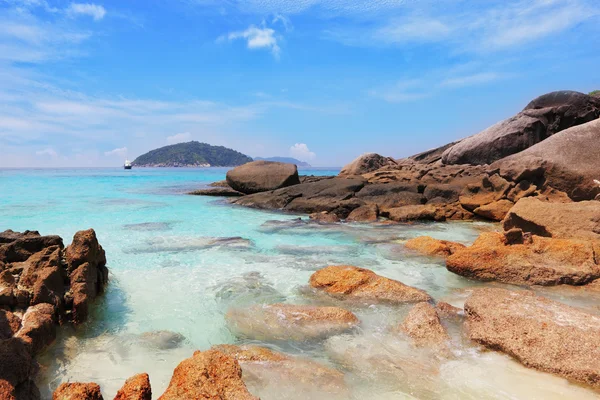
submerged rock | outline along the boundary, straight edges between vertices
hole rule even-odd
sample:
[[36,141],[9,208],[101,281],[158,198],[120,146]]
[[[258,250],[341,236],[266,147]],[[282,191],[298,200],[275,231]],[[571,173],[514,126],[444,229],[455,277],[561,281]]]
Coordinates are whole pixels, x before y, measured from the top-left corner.
[[319,223],[325,223],[323,224],[332,223],[336,223],[340,222],[340,218],[334,213],[330,213],[326,211],[322,211],[324,212],[313,213],[309,215],[310,220]]
[[440,240],[427,236],[421,236],[409,240],[404,243],[405,247],[425,255],[447,257],[459,250],[466,247],[462,244],[444,240]]
[[53,400],[103,400],[103,398],[100,390],[100,386],[94,383],[62,383],[53,394]]
[[250,394],[242,380],[242,370],[235,358],[216,350],[209,350],[204,352],[196,351],[192,357],[183,361],[176,367],[169,385],[166,391],[158,400],[186,400],[209,399],[234,400],[259,400]]
[[127,230],[140,231],[167,231],[172,229],[173,222],[144,222],[146,223],[128,224],[123,225],[123,228]]
[[593,243],[588,241],[549,238],[533,236],[530,243],[517,244],[511,245],[507,244],[505,236],[500,233],[491,232],[481,234],[472,246],[458,251],[446,259],[447,270],[466,277],[487,281],[498,281],[515,284],[540,285],[556,285],[560,284],[581,285],[592,281],[600,277],[600,266],[597,262]]
[[246,194],[250,194],[274,190],[294,185],[300,184],[298,173],[296,165],[278,162],[262,161],[253,161],[228,171],[226,176],[228,185],[236,191]]
[[491,349],[506,353],[528,367],[559,375],[600,389],[600,318],[577,309],[545,298],[536,296],[530,292],[516,292],[503,289],[486,289],[475,289],[465,304],[468,331],[471,339]]
[[118,392],[114,400],[152,400],[152,395],[151,388],[148,374],[144,373],[133,376],[127,380],[122,388]]
[[338,307],[323,307],[304,305],[278,304],[258,305],[243,309],[235,308],[228,311],[225,317],[229,327],[235,334],[245,337],[261,340],[289,340],[300,341],[320,339],[329,336],[345,332],[357,326],[359,322],[358,318],[351,312]]
[[277,352],[264,347],[249,345],[236,346],[232,345],[219,345],[212,348],[233,357],[239,362],[243,372],[243,379],[257,394],[264,393],[272,395],[276,393],[279,398],[292,399],[321,398],[335,398],[340,395],[348,395],[343,373],[314,361]]
[[146,332],[142,333],[139,337],[143,344],[151,348],[160,350],[164,350],[173,349],[178,347],[186,340],[184,335],[179,333],[165,330],[154,331]]
[[360,175],[374,171],[388,165],[396,165],[396,161],[390,157],[385,157],[375,153],[368,153],[360,156],[349,164],[343,167],[339,175],[342,176],[351,176]]
[[535,198],[522,198],[510,211],[503,222],[504,230],[518,228],[525,232],[529,232],[535,235],[567,239],[600,240],[600,207],[597,201],[585,201],[574,203],[555,203],[543,202]]
[[445,343],[449,340],[449,336],[446,330],[441,323],[436,309],[429,303],[422,302],[415,305],[411,310],[400,326],[399,329],[413,339],[414,343],[418,346],[443,347]]
[[216,187],[196,190],[189,193],[191,195],[204,196],[227,197],[239,197],[244,195],[244,193],[238,191],[231,188],[229,186],[225,187]]
[[350,299],[371,302],[398,303],[430,301],[431,297],[425,292],[419,289],[408,286],[398,281],[383,277],[376,274],[372,271],[352,266],[329,266],[314,273],[310,279],[310,285],[315,288],[320,289],[331,295],[344,299]]
[[255,271],[244,274],[238,277],[234,277],[226,281],[215,286],[215,297],[221,300],[229,301],[242,302],[246,300],[255,302],[258,300],[262,301],[269,300],[272,302],[282,301],[286,298],[272,286],[267,281],[260,272]]
[[170,252],[197,251],[213,248],[223,248],[235,250],[244,250],[250,248],[253,244],[251,240],[240,237],[156,237],[146,240],[146,246],[138,247],[127,250],[127,252],[134,253],[147,253]]

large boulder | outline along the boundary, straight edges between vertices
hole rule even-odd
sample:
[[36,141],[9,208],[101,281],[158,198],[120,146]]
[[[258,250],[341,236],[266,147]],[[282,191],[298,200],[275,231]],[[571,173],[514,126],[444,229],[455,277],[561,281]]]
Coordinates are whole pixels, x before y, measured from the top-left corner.
[[422,302],[415,305],[411,310],[400,326],[400,330],[411,338],[416,346],[443,347],[450,338],[446,330],[442,324],[435,308],[429,303]]
[[435,239],[428,236],[421,236],[409,240],[404,243],[406,248],[428,256],[436,256],[447,257],[453,254],[457,251],[465,248],[465,245],[459,243],[443,240]]
[[580,285],[588,283],[600,277],[600,268],[595,255],[599,246],[595,246],[593,242],[568,239],[557,239],[533,236],[530,242],[524,242],[520,244],[508,244],[504,234],[494,232],[488,232],[480,235],[473,245],[458,251],[446,259],[447,270],[469,278],[487,281],[499,281],[512,284],[543,285],[549,286],[561,284]]
[[543,202],[535,198],[522,198],[511,208],[503,222],[504,229],[508,231],[513,228],[517,228],[535,235],[557,238],[568,238],[600,241],[600,203],[596,201],[585,201],[574,203],[557,203]]
[[385,157],[375,153],[368,153],[360,156],[349,164],[343,167],[338,176],[351,176],[362,175],[366,173],[372,172],[386,166],[394,166],[397,164],[395,160],[389,157]]
[[475,289],[465,304],[465,310],[469,337],[476,342],[490,349],[506,353],[528,367],[558,375],[600,389],[600,318],[564,304],[537,296],[530,292],[518,292],[495,288]]
[[566,193],[573,201],[592,200],[600,193],[600,186],[593,181],[599,179],[600,161],[600,119],[564,130],[543,141],[519,153],[501,160],[491,165],[492,170],[498,170],[501,176],[516,182],[526,179],[527,180],[541,182],[548,186]]
[[53,400],[103,400],[100,388],[100,386],[95,383],[62,383],[53,394]]
[[358,325],[359,319],[351,312],[339,307],[323,307],[304,305],[279,304],[271,305],[257,305],[242,309],[235,308],[228,311],[226,315],[226,320],[231,330],[236,334],[241,336],[259,340],[289,340],[300,341],[320,339],[329,336],[342,333],[351,329]]
[[529,103],[522,112],[456,144],[445,151],[442,156],[442,161],[446,164],[490,164],[505,157],[522,151],[534,145],[563,130],[597,119],[600,115],[600,100],[582,93],[567,91],[558,91],[541,96]]
[[424,291],[404,284],[398,281],[381,276],[369,270],[352,266],[329,266],[314,273],[310,278],[310,285],[315,288],[324,291],[330,295],[343,299],[349,299],[372,303],[395,303],[393,304],[416,302],[430,301],[431,297]]
[[233,400],[259,400],[250,394],[242,380],[242,371],[238,362],[232,357],[217,350],[209,350],[204,352],[196,351],[192,357],[181,362],[175,369],[169,385],[165,393],[157,400],[185,400],[208,399]]
[[264,161],[254,161],[249,163],[239,166],[227,172],[226,179],[230,187],[236,191],[246,194],[250,194],[274,190],[290,186],[299,184],[300,182],[296,165],[287,163]]
[[[64,247],[62,239],[58,236],[40,236],[35,232],[27,231],[21,234],[17,232],[7,231],[3,233],[4,240],[4,244],[0,246],[0,261],[5,263],[22,262],[27,260],[30,256],[43,250],[48,247],[55,246],[62,248]],[[10,241],[11,239],[17,237],[17,239]]]
[[134,376],[126,380],[125,384],[118,392],[114,400],[152,400],[152,395],[151,388],[148,374],[143,373]]

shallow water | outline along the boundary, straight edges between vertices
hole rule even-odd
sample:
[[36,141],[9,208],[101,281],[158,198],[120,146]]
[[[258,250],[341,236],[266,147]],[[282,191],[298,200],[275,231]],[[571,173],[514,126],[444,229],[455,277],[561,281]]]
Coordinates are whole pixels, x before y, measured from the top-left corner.
[[[215,344],[245,342],[228,331],[223,314],[232,307],[278,302],[341,305],[358,314],[362,324],[355,331],[319,342],[255,343],[320,362],[344,372],[347,391],[335,396],[305,382],[288,382],[264,371],[266,384],[248,386],[264,400],[285,398],[312,399],[334,398],[371,399],[577,399],[596,398],[595,393],[550,375],[529,370],[499,353],[483,352],[465,341],[459,324],[448,326],[452,335],[451,355],[444,357],[413,348],[406,339],[388,330],[400,322],[410,307],[377,306],[336,301],[306,288],[313,271],[330,264],[350,264],[373,269],[378,273],[426,290],[435,298],[461,307],[471,287],[481,285],[447,272],[440,260],[418,256],[403,249],[401,241],[424,234],[470,244],[482,230],[496,229],[495,225],[480,223],[419,224],[389,226],[341,225],[320,225],[297,220],[298,216],[232,207],[220,199],[184,195],[185,192],[224,178],[225,169],[104,169],[60,170],[0,170],[0,230],[38,229],[42,234],[60,234],[67,244],[77,230],[93,227],[107,253],[110,281],[106,295],[96,303],[90,321],[76,331],[64,328],[58,340],[40,359],[42,369],[38,382],[45,398],[63,381],[95,381],[101,385],[106,398],[112,398],[127,376],[148,371],[155,396],[163,393],[177,364],[197,349],[204,350]],[[544,289],[543,294],[597,313],[597,300],[582,292]],[[315,174],[336,174],[332,171],[308,171]],[[173,336],[155,331],[170,331],[180,335]]]

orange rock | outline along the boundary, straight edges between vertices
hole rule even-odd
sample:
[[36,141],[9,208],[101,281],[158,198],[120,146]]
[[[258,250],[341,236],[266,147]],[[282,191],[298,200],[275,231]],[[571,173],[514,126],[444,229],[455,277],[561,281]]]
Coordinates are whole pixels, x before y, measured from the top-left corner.
[[448,333],[441,323],[435,308],[429,303],[422,302],[415,305],[411,310],[400,326],[400,330],[413,339],[416,346],[443,346],[449,339]]
[[209,350],[204,352],[196,351],[192,357],[183,361],[177,366],[167,389],[158,400],[192,400],[203,399],[226,400],[259,400],[249,393],[242,379],[242,369],[236,359],[217,350]]
[[379,210],[378,206],[375,203],[370,205],[361,206],[355,209],[350,213],[346,219],[347,222],[375,222],[378,220]]
[[440,240],[427,236],[421,236],[408,240],[405,244],[406,248],[417,251],[423,254],[433,256],[441,256],[446,257],[453,254],[459,249],[466,248],[463,244],[444,240]]
[[53,400],[103,400],[100,389],[100,386],[94,383],[62,383],[53,394]]
[[459,308],[455,307],[448,303],[444,302],[438,302],[435,307],[436,311],[438,315],[441,319],[454,318],[459,318],[463,316],[463,310]]
[[340,222],[340,218],[334,213],[325,212],[325,211],[323,212],[319,212],[310,214],[309,217],[312,221],[320,223],[335,223]]
[[226,319],[229,326],[234,332],[242,336],[262,340],[293,340],[300,341],[317,339],[344,332],[356,326],[360,320],[351,312],[339,307],[323,307],[304,305],[274,304],[272,305],[258,305],[243,309],[232,309],[227,312]]
[[404,284],[398,281],[383,277],[378,275],[372,271],[352,266],[329,266],[318,271],[313,274],[310,279],[310,285],[315,288],[323,290],[327,293],[338,297],[373,302],[399,303],[428,301],[432,299],[427,293],[419,289]]
[[473,212],[477,215],[484,218],[494,221],[502,221],[510,210],[514,205],[514,203],[506,199],[502,199],[476,208]]
[[118,392],[114,400],[151,400],[152,398],[151,388],[148,373],[143,373],[134,376],[126,380],[125,384]]
[[555,239],[536,236],[532,237],[531,243],[508,245],[503,234],[495,232],[482,233],[472,246],[458,251],[446,260],[447,270],[466,277],[487,281],[498,281],[515,284],[542,285],[546,286],[562,284],[581,285],[592,281],[600,277],[600,266],[596,257],[593,242],[581,240]]

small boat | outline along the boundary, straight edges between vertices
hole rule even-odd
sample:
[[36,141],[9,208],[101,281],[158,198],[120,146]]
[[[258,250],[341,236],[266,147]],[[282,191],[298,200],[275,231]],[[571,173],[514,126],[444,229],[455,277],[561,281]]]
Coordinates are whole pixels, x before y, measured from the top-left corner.
[[125,160],[124,167],[124,169],[128,170],[132,169],[132,165],[130,161],[129,160]]

